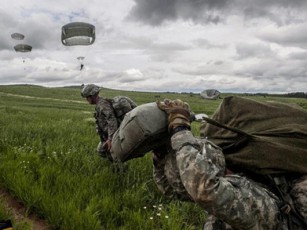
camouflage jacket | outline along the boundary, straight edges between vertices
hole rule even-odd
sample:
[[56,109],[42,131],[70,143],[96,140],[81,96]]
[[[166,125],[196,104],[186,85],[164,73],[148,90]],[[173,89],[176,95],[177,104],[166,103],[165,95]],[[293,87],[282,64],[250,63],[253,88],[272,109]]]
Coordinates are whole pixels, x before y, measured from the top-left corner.
[[118,122],[114,112],[114,110],[110,102],[102,97],[99,97],[98,103],[96,104],[95,113],[96,124],[99,131],[103,132],[104,136],[108,136],[108,139],[112,139],[112,137],[115,132],[118,128]]
[[287,229],[284,222],[281,217],[278,205],[280,201],[277,196],[268,190],[264,185],[257,183],[250,179],[242,175],[238,175],[234,174],[230,175],[225,175],[225,159],[221,149],[205,139],[199,139],[194,137],[190,131],[182,131],[173,135],[171,139],[171,144],[172,150],[168,150],[166,155],[160,154],[161,150],[154,151],[154,178],[159,188],[165,195],[194,201],[202,207],[211,215],[229,224],[234,229]]

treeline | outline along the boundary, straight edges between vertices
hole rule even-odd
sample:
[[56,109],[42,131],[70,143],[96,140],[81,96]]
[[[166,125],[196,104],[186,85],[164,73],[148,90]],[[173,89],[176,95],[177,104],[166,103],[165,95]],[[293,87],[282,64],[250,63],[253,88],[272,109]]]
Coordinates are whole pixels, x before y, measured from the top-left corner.
[[288,97],[301,98],[307,98],[307,93],[303,92],[292,92],[294,93],[289,93],[286,95],[284,96]]
[[253,93],[255,94],[249,93],[244,93],[245,96],[264,96],[262,97],[270,96],[283,97],[300,98],[307,98],[307,93],[303,92],[290,92],[292,93],[281,94],[277,94],[261,93]]

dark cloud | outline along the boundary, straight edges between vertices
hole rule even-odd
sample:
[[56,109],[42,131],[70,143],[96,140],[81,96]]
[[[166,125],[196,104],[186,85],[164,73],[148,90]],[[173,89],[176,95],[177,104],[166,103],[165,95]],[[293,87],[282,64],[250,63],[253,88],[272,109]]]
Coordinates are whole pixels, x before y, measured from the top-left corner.
[[219,23],[221,20],[221,16],[217,14],[228,5],[228,0],[188,0],[190,1],[182,0],[135,0],[136,5],[132,8],[128,18],[136,20],[140,20],[146,24],[153,25],[159,25],[166,21],[170,21],[180,19],[191,20],[203,23]]
[[[294,11],[298,11],[305,12],[307,6],[307,2],[304,0],[296,0],[292,1],[286,0],[232,0],[234,1],[226,0],[188,0],[190,1],[182,0],[135,0],[135,5],[131,10],[128,18],[143,22],[145,24],[156,26],[160,25],[164,22],[169,21],[174,21],[180,19],[187,20],[191,20],[196,23],[205,24],[211,23],[216,24],[226,20],[229,15],[241,15],[247,19],[262,18],[266,18],[277,23],[279,25],[288,23],[295,18],[296,14]],[[285,17],[279,17],[282,13]]]

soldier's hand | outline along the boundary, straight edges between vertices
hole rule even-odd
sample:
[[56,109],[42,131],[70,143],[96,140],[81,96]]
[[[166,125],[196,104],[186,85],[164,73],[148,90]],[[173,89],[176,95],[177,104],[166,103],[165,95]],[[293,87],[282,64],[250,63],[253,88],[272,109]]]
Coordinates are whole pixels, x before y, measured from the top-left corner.
[[171,134],[175,128],[180,127],[184,127],[190,130],[191,125],[190,122],[190,115],[191,113],[189,105],[185,102],[179,99],[173,100],[166,99],[163,101],[158,101],[157,104],[160,109],[164,111],[168,114],[168,124],[169,122],[168,129],[168,130]]
[[103,146],[107,151],[111,151],[110,150],[112,146],[112,141],[109,139],[106,141],[105,142],[103,145]]

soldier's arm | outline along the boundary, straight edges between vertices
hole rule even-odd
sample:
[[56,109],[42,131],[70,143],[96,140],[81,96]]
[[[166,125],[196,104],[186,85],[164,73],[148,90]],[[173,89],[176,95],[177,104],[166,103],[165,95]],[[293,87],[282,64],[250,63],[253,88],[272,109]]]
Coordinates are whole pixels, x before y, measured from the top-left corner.
[[243,176],[234,174],[230,175],[225,175],[225,159],[220,149],[204,139],[203,144],[199,144],[196,139],[190,131],[186,130],[174,134],[171,139],[173,149],[176,151],[176,159],[181,179],[184,186],[195,202],[196,202],[211,214],[215,215],[219,219],[223,220],[236,229],[276,229],[276,225],[279,221],[278,216],[279,211],[278,206],[278,198],[264,187]]
[[106,102],[105,104],[104,102],[104,107],[103,111],[105,115],[108,125],[108,139],[111,140],[113,136],[113,135],[118,128],[118,122],[113,109],[110,103]]
[[201,144],[193,135],[191,131],[186,130],[174,134],[171,139],[173,149],[176,151],[176,156],[177,164],[182,181],[186,189],[195,201],[204,204],[202,205],[207,205],[209,201],[221,199],[220,195],[224,193],[227,188],[221,181],[221,177],[224,176],[225,168],[225,161],[221,149],[204,140],[204,144]]

